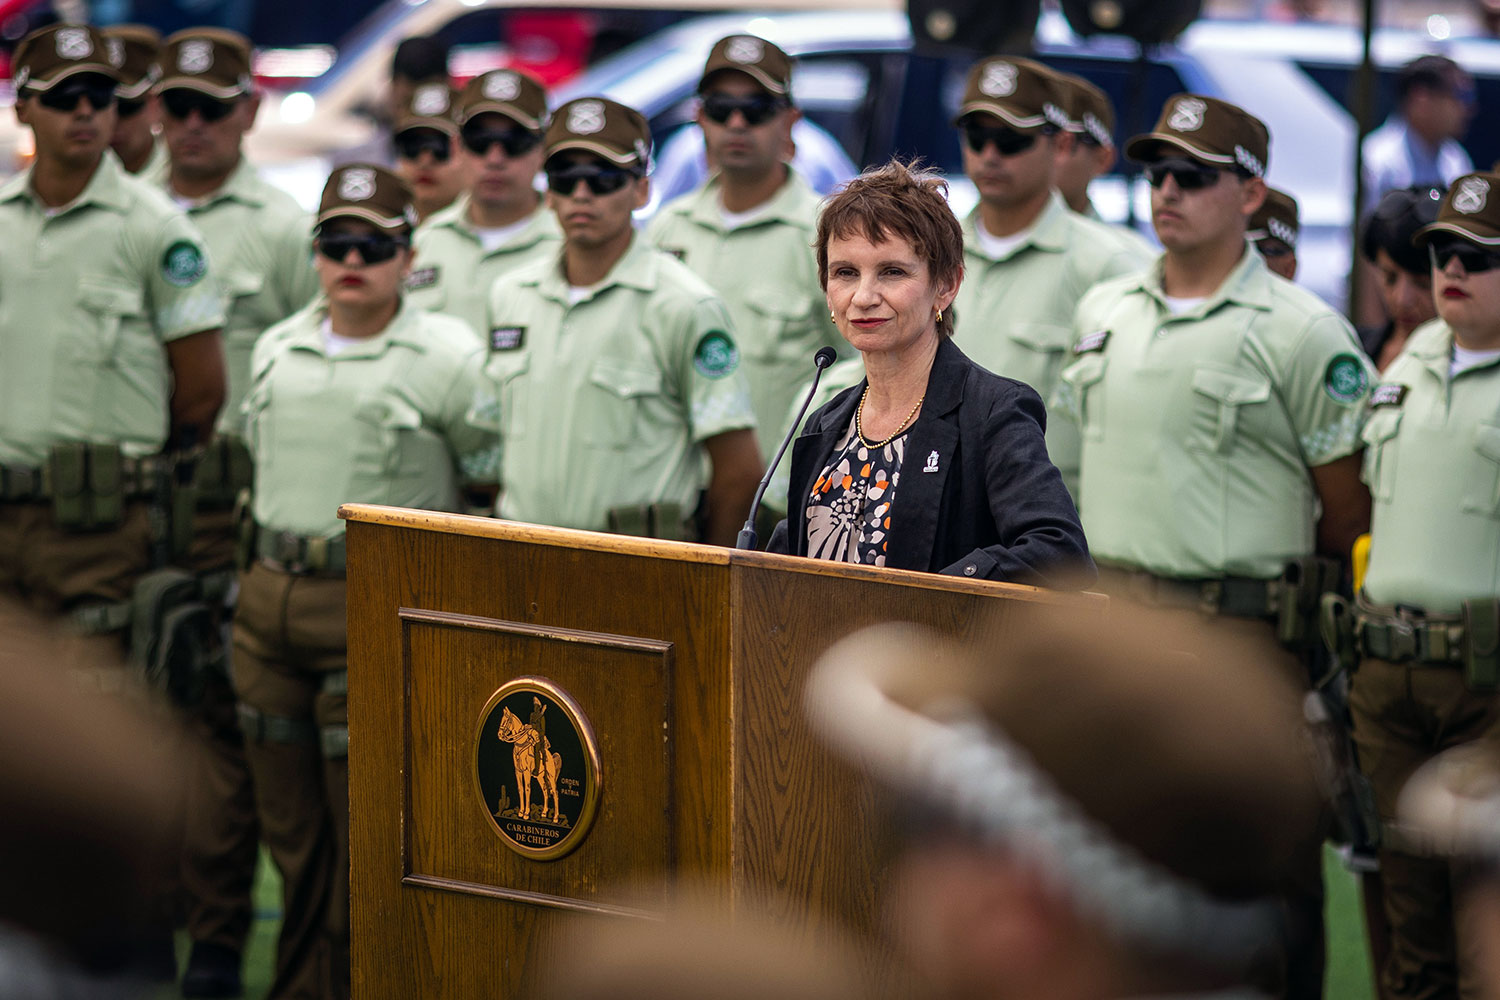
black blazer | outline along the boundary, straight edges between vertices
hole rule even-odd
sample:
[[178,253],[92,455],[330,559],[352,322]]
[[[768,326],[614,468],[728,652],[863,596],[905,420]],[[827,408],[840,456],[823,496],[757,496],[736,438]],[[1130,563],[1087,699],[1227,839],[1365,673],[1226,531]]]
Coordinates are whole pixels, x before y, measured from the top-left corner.
[[[1091,583],[1096,575],[1074,504],[1047,453],[1043,437],[1046,415],[1040,396],[1024,383],[992,374],[969,360],[949,339],[941,341],[930,374],[922,411],[910,429],[894,503],[886,563],[890,567],[1054,587],[1077,587]],[[768,551],[806,555],[806,506],[816,478],[831,460],[838,440],[848,428],[864,386],[863,381],[812,414],[792,450],[788,518],[778,525],[767,546]]]

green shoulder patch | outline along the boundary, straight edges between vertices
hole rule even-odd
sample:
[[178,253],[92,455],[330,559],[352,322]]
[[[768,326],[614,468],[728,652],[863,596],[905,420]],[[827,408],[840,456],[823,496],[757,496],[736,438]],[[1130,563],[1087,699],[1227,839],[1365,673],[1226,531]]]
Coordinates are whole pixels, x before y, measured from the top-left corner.
[[167,282],[177,287],[190,287],[203,278],[207,269],[207,263],[201,248],[187,240],[179,240],[170,245],[163,257],[161,265],[162,275]]
[[1329,397],[1338,402],[1347,404],[1358,402],[1365,396],[1370,384],[1366,368],[1353,354],[1343,353],[1331,359],[1324,373],[1324,388]]
[[701,337],[694,351],[694,365],[699,374],[711,379],[722,378],[734,372],[739,365],[739,352],[732,339],[724,331],[710,331]]

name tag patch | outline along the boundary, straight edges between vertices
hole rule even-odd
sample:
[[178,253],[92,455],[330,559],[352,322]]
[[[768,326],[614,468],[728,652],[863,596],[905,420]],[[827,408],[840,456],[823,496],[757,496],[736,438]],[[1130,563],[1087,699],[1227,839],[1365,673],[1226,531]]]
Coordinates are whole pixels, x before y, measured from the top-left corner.
[[508,351],[520,349],[524,344],[525,333],[527,328],[523,326],[493,327],[490,332],[490,346],[492,351]]
[[1402,405],[1409,389],[1407,385],[1399,383],[1382,383],[1377,385],[1371,393],[1370,402],[1370,407],[1398,407]]
[[1083,336],[1073,347],[1073,354],[1078,355],[1097,352],[1102,352],[1111,333],[1108,329]]
[[413,270],[409,275],[406,281],[407,290],[416,290],[432,286],[438,282],[440,270],[438,266],[432,266]]

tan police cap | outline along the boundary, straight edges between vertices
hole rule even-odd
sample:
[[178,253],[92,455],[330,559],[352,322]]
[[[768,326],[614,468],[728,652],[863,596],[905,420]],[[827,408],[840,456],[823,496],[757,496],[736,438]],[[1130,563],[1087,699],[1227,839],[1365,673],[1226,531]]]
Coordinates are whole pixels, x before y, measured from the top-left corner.
[[644,117],[636,110],[603,97],[590,97],[571,101],[556,110],[545,134],[545,154],[549,159],[557,153],[569,150],[583,150],[597,155],[617,165],[646,167],[649,161],[651,142],[649,127]]
[[455,95],[451,87],[443,82],[422,83],[414,87],[393,131],[398,134],[411,129],[425,128],[435,130],[451,136],[457,134]]
[[1102,90],[1086,79],[1075,74],[1055,73],[1061,102],[1069,121],[1067,130],[1076,134],[1086,135],[1099,145],[1108,148],[1114,148],[1113,130],[1115,125],[1114,110],[1107,95]]
[[330,176],[323,191],[316,222],[320,226],[333,218],[350,217],[360,219],[387,230],[415,227],[417,221],[411,189],[401,178],[386,168],[370,164],[357,163],[339,167]]
[[173,89],[191,89],[220,100],[230,100],[250,93],[253,89],[251,70],[251,48],[249,40],[236,32],[218,28],[202,27],[187,29],[174,33],[164,41],[161,59],[163,77],[157,87],[158,92]]
[[785,97],[790,95],[792,62],[786,52],[770,41],[748,34],[734,34],[721,39],[714,45],[707,60],[698,88],[701,94],[712,75],[726,71],[739,72],[749,77],[774,96]]
[[1485,247],[1500,247],[1500,172],[1468,174],[1455,180],[1444,198],[1436,221],[1418,230],[1412,240],[1422,246],[1440,232],[1449,232]]
[[1005,632],[979,622],[984,641],[965,646],[913,625],[878,625],[839,642],[820,659],[809,681],[806,703],[816,729],[922,815],[940,815],[954,831],[1003,848],[1065,892],[1080,913],[1100,922],[1118,939],[1152,950],[1196,955],[1237,969],[1277,934],[1277,896],[1308,842],[1315,841],[1320,805],[1317,770],[1302,728],[1300,702],[1290,679],[1266,668],[1263,650],[1232,633],[1188,630],[1179,617],[1118,602],[1053,609],[1018,605],[1001,621]]
[[462,124],[482,113],[497,113],[534,132],[542,132],[547,119],[546,92],[541,83],[528,74],[511,69],[490,71],[472,79],[464,88],[458,100],[458,121]]
[[66,78],[83,73],[92,73],[102,75],[118,83],[120,79],[120,66],[102,34],[94,28],[86,25],[62,24],[43,28],[29,34],[18,44],[13,57],[13,85],[17,94],[45,92]]
[[161,72],[158,60],[161,47],[161,35],[154,27],[138,24],[120,24],[104,28],[101,33],[110,49],[111,62],[118,61],[120,66],[120,82],[115,93],[119,99],[134,101],[143,98],[160,78]]
[[955,120],[955,125],[971,114],[981,113],[994,116],[1016,130],[1028,132],[1050,127],[1067,128],[1068,118],[1062,106],[1059,87],[1054,72],[1039,63],[1026,59],[1005,56],[987,58],[974,65],[968,73],[963,100]]
[[1178,94],[1168,99],[1152,132],[1130,138],[1125,147],[1126,156],[1138,162],[1151,162],[1176,155],[1183,155],[1214,167],[1240,167],[1252,176],[1264,177],[1269,163],[1269,133],[1263,122],[1237,106],[1214,98],[1191,94]]
[[1265,201],[1260,209],[1251,218],[1247,235],[1252,242],[1271,237],[1278,240],[1295,250],[1300,232],[1299,211],[1298,203],[1292,196],[1278,189],[1268,188]]

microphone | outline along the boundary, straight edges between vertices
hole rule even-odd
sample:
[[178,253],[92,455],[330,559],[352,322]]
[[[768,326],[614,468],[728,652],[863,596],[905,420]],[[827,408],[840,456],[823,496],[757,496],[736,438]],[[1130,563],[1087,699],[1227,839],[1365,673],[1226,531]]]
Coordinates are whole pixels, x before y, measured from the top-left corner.
[[837,356],[833,347],[825,346],[817,351],[814,358],[815,373],[812,385],[792,425],[769,465],[754,496],[747,519],[737,538],[736,549],[745,550],[755,550],[758,540],[754,524],[765,491],[784,453],[801,426],[803,418],[816,392],[823,370],[832,365]]

